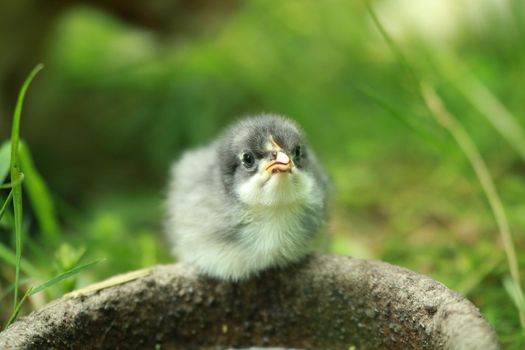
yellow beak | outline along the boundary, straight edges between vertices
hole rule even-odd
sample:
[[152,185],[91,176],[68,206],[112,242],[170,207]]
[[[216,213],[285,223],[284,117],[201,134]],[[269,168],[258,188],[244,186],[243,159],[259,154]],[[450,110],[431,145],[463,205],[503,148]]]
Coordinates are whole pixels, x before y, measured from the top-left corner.
[[268,164],[265,169],[267,172],[271,174],[282,173],[290,172],[293,166],[293,162],[290,159],[284,152],[278,150],[277,154],[276,159]]

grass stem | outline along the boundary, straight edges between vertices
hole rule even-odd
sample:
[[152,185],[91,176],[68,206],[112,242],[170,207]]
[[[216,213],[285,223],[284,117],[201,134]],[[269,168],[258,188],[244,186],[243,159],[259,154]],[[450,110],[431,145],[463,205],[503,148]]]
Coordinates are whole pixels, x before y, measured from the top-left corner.
[[[452,114],[447,110],[438,94],[430,84],[426,83],[421,83],[421,93],[426,104],[432,115],[436,120],[440,124],[449,131],[464,153],[472,166],[486,196],[495,218],[506,255],[511,277],[519,293],[523,296],[520,280],[519,267],[514,246],[512,239],[506,214],[501,200],[496,190],[494,183],[486,165],[479,151],[467,132]],[[523,310],[518,309],[520,321],[522,328],[525,334],[525,314]]]
[[20,269],[22,249],[22,186],[21,182],[15,183],[21,176],[20,164],[18,156],[20,133],[20,124],[22,107],[26,93],[31,82],[38,72],[44,67],[41,63],[34,68],[25,81],[19,93],[13,117],[13,121],[11,133],[11,154],[10,167],[11,181],[13,184],[12,191],[13,195],[14,219],[16,247],[16,256],[15,279],[14,291],[13,314],[17,313],[18,301],[18,293],[20,277]]
[[[512,280],[515,285],[515,291],[523,298],[523,292],[520,280],[519,267],[507,217],[505,213],[503,205],[487,167],[478,149],[467,132],[459,122],[446,108],[440,97],[430,84],[422,81],[415,72],[407,58],[385,29],[369,2],[365,0],[368,11],[373,21],[390,48],[415,82],[418,89],[417,97],[422,99],[436,121],[448,130],[470,162],[486,196],[496,221],[504,248]],[[479,100],[487,98],[487,102],[482,105],[482,112],[490,114],[494,113],[505,116],[505,122],[496,123],[493,117],[488,118],[500,132],[504,132],[513,127],[513,116],[506,113],[506,109],[494,99],[484,90],[482,85],[475,85],[475,92],[466,96],[472,101],[479,102]],[[523,334],[525,335],[525,313],[522,308],[517,307],[520,322]],[[521,142],[521,134],[518,129],[511,140],[514,145]]]

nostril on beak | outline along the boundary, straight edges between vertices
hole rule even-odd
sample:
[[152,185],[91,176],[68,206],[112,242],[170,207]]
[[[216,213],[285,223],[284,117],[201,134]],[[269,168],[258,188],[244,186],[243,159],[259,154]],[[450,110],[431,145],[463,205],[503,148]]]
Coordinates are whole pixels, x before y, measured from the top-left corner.
[[271,151],[271,160],[276,160],[277,158],[278,152],[276,151]]

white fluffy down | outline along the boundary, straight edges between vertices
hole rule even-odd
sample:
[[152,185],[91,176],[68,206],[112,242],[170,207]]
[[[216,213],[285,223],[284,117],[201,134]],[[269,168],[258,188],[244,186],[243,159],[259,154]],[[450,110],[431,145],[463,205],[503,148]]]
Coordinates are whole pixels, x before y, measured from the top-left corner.
[[295,168],[292,173],[279,173],[271,175],[268,172],[260,171],[236,189],[237,194],[240,200],[247,205],[255,209],[262,207],[289,208],[308,204],[314,185],[314,180],[307,174]]
[[306,206],[321,206],[323,201],[314,194],[313,179],[308,175],[297,171],[293,174],[276,174],[266,181],[264,177],[255,176],[238,188],[237,193],[241,201],[246,204],[246,210],[242,215],[241,221],[247,225],[239,232],[240,241],[236,243],[229,242],[221,246],[211,241],[184,255],[208,274],[219,278],[233,280],[244,279],[255,273],[272,266],[281,266],[300,259],[306,253],[307,245],[307,238],[301,223],[301,215]]

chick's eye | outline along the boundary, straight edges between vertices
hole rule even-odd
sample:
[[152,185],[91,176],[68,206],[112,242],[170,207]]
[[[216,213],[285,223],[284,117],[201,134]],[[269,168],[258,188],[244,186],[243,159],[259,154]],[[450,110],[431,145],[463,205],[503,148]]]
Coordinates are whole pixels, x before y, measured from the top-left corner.
[[292,154],[293,158],[295,159],[299,159],[302,155],[302,148],[299,146],[297,146],[293,149]]
[[252,168],[255,162],[255,159],[252,153],[250,152],[243,152],[241,158],[243,165],[247,168]]

